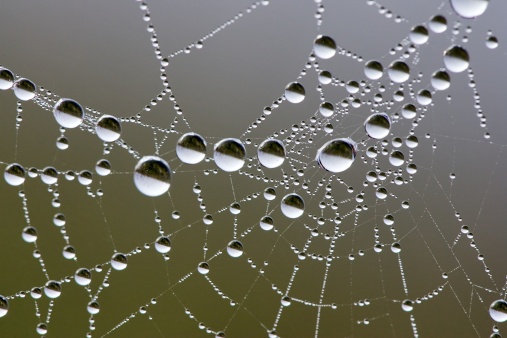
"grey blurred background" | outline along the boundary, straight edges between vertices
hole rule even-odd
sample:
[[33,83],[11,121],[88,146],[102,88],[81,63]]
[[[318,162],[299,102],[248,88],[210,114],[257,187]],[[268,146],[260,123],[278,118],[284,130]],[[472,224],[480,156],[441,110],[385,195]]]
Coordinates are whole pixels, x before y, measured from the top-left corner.
[[[300,145],[304,155],[288,155],[309,163],[301,182],[307,180],[314,191],[319,180],[333,179],[333,194],[342,215],[353,211],[356,204],[368,204],[368,210],[360,213],[355,231],[353,214],[344,220],[340,230],[348,234],[336,242],[335,256],[327,275],[323,304],[338,303],[337,309],[322,308],[318,332],[320,337],[412,337],[411,313],[422,337],[488,337],[494,324],[487,311],[491,302],[504,296],[506,242],[504,207],[506,199],[507,137],[504,99],[506,71],[506,2],[494,0],[477,20],[458,18],[447,1],[384,1],[380,4],[393,12],[393,19],[379,13],[379,7],[362,1],[325,1],[320,29],[316,23],[317,4],[313,1],[274,1],[247,14],[248,1],[155,1],[148,4],[163,56],[185,48],[242,11],[245,16],[204,42],[204,47],[170,59],[166,78],[190,128],[181,121],[175,129],[180,132],[195,131],[208,140],[208,156],[212,157],[212,144],[225,137],[239,137],[304,69],[317,34],[331,35],[339,46],[367,60],[376,59],[386,66],[400,56],[388,52],[404,39],[415,24],[426,24],[435,13],[446,16],[449,26],[445,34],[430,33],[428,43],[418,48],[418,63],[409,62],[411,79],[422,73],[421,82],[413,84],[413,91],[429,87],[430,74],[444,66],[442,52],[452,44],[463,45],[469,52],[482,109],[487,118],[487,128],[480,127],[467,73],[453,74],[449,91],[436,93],[426,115],[414,132],[420,142],[413,155],[419,171],[408,185],[385,184],[393,195],[385,201],[376,200],[373,186],[362,187],[366,172],[375,167],[360,160],[366,147],[362,145],[352,168],[339,176],[345,185],[314,167],[313,154],[330,137],[351,137],[356,141],[367,140],[361,125],[372,109],[366,104],[335,121],[332,136],[319,131],[314,143]],[[285,292],[295,264],[300,266],[289,296],[318,304],[324,279],[325,263],[312,258],[299,262],[290,245],[301,249],[310,235],[304,224],[317,225],[309,214],[320,215],[319,202],[325,198],[323,187],[311,197],[291,181],[289,189],[277,187],[277,199],[269,204],[278,232],[264,232],[256,225],[267,209],[261,191],[274,184],[235,173],[204,174],[204,170],[217,168],[212,161],[193,166],[182,165],[173,151],[178,135],[170,135],[159,153],[175,169],[169,195],[151,199],[138,193],[131,179],[136,160],[123,149],[115,145],[110,155],[104,156],[102,142],[93,134],[78,129],[65,131],[71,147],[63,152],[54,145],[61,132],[52,115],[30,102],[23,103],[23,122],[16,133],[16,98],[11,90],[0,92],[0,160],[5,165],[14,162],[41,169],[50,165],[60,170],[93,170],[96,162],[105,157],[111,161],[114,173],[104,179],[95,174],[91,190],[103,189],[102,199],[87,196],[85,187],[59,176],[60,209],[50,206],[53,196],[39,179],[28,178],[22,189],[27,193],[29,216],[39,235],[37,244],[52,280],[74,275],[75,270],[108,262],[115,249],[126,254],[139,247],[142,253],[130,256],[128,269],[109,274],[110,286],[101,291],[93,336],[136,337],[202,337],[210,335],[197,327],[201,321],[214,332],[225,330],[228,337],[264,337],[273,327],[282,298],[271,287],[276,283]],[[160,61],[156,59],[138,1],[4,0],[0,5],[0,64],[63,97],[73,98],[85,106],[119,117],[135,116],[161,92]],[[0,181],[0,230],[0,294],[10,296],[47,282],[39,263],[32,255],[34,246],[21,240],[21,230],[26,226],[19,189]],[[304,103],[295,105],[285,102],[247,137],[253,139],[247,150],[252,168],[244,167],[247,173],[283,180],[281,169],[256,171],[255,144],[314,115],[319,103],[317,75],[311,68],[301,82],[308,92]],[[54,302],[47,337],[80,337],[89,332],[88,293],[72,281],[62,284],[63,294]],[[36,318],[34,301],[28,295],[10,300],[10,312],[0,320],[0,337],[35,337],[37,323],[45,321],[49,300],[44,296],[37,303],[43,319]],[[317,325],[317,308],[294,301],[284,310],[275,332],[282,337],[314,337]],[[191,191],[196,182],[201,186],[203,201],[215,219],[207,234],[208,258],[221,249],[224,253],[210,261],[209,278],[238,305],[230,306],[195,269],[202,259],[206,233],[196,194]],[[234,217],[223,208],[256,192],[262,196],[243,203],[238,220],[238,233],[252,227],[253,231],[242,239],[245,255],[234,260],[223,250],[233,237]],[[329,60],[318,60],[321,67],[343,81],[364,79],[363,64],[350,57],[338,55]],[[142,155],[155,153],[155,139],[151,129],[124,123],[122,139]],[[143,112],[143,122],[168,129],[177,115],[167,96],[148,112]],[[294,222],[279,212],[280,197],[293,190],[305,198],[307,214]],[[65,243],[51,219],[57,211],[67,216],[67,233],[77,252],[77,261],[63,259],[61,252]],[[403,249],[400,255],[409,293],[405,296],[398,258],[388,247],[394,240],[381,218],[388,212],[396,214],[395,230]],[[161,226],[173,242],[167,263],[153,248],[142,248],[158,236],[155,212],[162,218]],[[385,85],[384,100],[391,100],[396,87],[384,76],[363,99],[368,100]],[[445,284],[440,294],[416,305],[410,314],[402,311],[400,301],[424,297]],[[326,98],[336,104],[349,96],[343,87],[324,87]],[[330,242],[318,235],[308,251],[327,256]],[[408,136],[410,121],[400,119],[387,139]],[[451,248],[462,224],[470,226],[478,252],[465,237]],[[105,265],[103,273],[93,272],[91,288],[95,293],[110,266]],[[379,226],[380,241],[387,244],[381,253],[374,253],[374,226]],[[488,49],[485,44],[489,29],[500,41],[497,49]],[[413,102],[406,85],[406,98],[388,113],[395,113],[403,103]],[[135,312],[137,316],[111,333],[111,329]],[[333,234],[333,222],[327,222],[319,232]],[[491,278],[476,256],[483,253]],[[400,210],[402,200],[410,200],[410,210]],[[379,156],[383,171],[389,168],[386,157]],[[364,190],[364,202],[359,203],[353,198]],[[147,314],[136,313],[140,307],[149,304]],[[283,172],[297,176],[286,162]],[[353,305],[368,298],[370,306]],[[178,284],[178,280],[192,271],[192,276]],[[170,215],[176,210],[182,215],[178,220]],[[394,16],[399,15],[405,20],[396,24]],[[369,317],[370,325],[356,323]],[[347,255],[354,253],[357,259],[349,261]],[[197,319],[188,318],[187,308]],[[334,215],[327,207],[326,218]],[[257,265],[253,270],[248,257]],[[501,334],[506,324],[499,324]]]

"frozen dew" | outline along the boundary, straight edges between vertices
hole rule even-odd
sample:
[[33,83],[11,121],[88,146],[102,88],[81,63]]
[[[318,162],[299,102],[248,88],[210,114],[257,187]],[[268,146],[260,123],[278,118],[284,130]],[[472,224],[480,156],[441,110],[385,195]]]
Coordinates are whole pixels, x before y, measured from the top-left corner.
[[273,220],[270,216],[266,215],[261,218],[259,224],[261,228],[262,229],[266,231],[273,229],[273,224],[274,224]]
[[13,73],[9,70],[5,68],[1,67],[0,68],[0,90],[5,90],[9,89],[13,86],[15,77]]
[[372,60],[367,62],[364,69],[364,73],[367,78],[371,80],[377,80],[381,78],[383,74],[383,66],[378,61]]
[[35,84],[31,81],[30,80],[23,78],[19,78],[13,85],[13,89],[14,93],[19,100],[26,101],[33,99],[35,97],[37,88]]
[[444,16],[440,15],[436,15],[431,18],[429,22],[429,26],[430,30],[437,34],[445,32],[447,29],[447,20]]
[[77,178],[79,183],[86,186],[91,184],[93,180],[93,175],[90,171],[86,170],[84,170],[80,172]]
[[77,102],[71,99],[61,98],[55,105],[53,109],[53,113],[56,120],[62,127],[67,128],[75,128],[82,124],[84,117],[84,112],[82,106]]
[[233,172],[238,170],[242,168],[244,164],[246,155],[246,150],[243,144],[239,139],[231,138],[226,138],[215,144],[214,151],[214,160],[217,166],[221,169],[227,172]]
[[25,171],[24,167],[19,164],[15,163],[14,163],[7,166],[4,172],[4,178],[7,183],[12,186],[18,186],[24,183],[25,179]]
[[57,298],[61,295],[61,283],[53,280],[49,280],[45,285],[44,288],[44,292],[47,297],[52,299]]
[[460,16],[467,19],[477,17],[483,14],[486,10],[489,4],[489,0],[450,0],[451,6],[456,13]]
[[498,299],[500,300],[496,300],[490,305],[489,309],[489,313],[492,319],[497,322],[503,322],[507,321],[507,302],[502,299]]
[[431,80],[431,84],[434,89],[442,91],[448,89],[450,86],[450,77],[448,73],[444,71],[437,71],[432,74]]
[[31,226],[27,226],[23,229],[22,234],[22,238],[25,242],[30,243],[37,241],[37,231],[35,227]]
[[96,163],[95,168],[96,173],[101,176],[106,176],[110,174],[111,172],[111,165],[109,161],[105,159],[101,159]]
[[320,114],[325,117],[329,117],[333,115],[334,111],[334,107],[332,103],[325,101],[320,104],[319,109]]
[[389,157],[389,162],[394,166],[400,166],[404,164],[405,160],[403,153],[397,150],[396,150],[392,152],[391,153]]
[[74,279],[77,284],[83,286],[89,285],[91,282],[92,275],[90,270],[85,268],[81,268],[77,270],[74,276]]
[[111,263],[111,267],[116,270],[124,270],[127,266],[128,260],[126,255],[121,253],[115,253],[112,257],[110,263]]
[[145,195],[152,197],[159,196],[167,192],[170,186],[171,176],[171,169],[166,161],[156,156],[145,156],[139,160],[139,161],[135,167],[134,172],[134,182],[138,190]]
[[401,110],[402,116],[407,119],[413,119],[416,115],[417,110],[414,104],[407,104],[403,106]]
[[411,42],[417,45],[421,45],[427,42],[428,41],[429,33],[426,27],[425,27],[421,25],[417,25],[419,26],[414,26],[411,30],[409,34],[409,38]]
[[354,161],[356,154],[356,144],[351,139],[345,138],[330,140],[322,146],[317,152],[316,160],[320,167],[330,172],[335,173],[342,172],[348,169]]
[[98,302],[94,300],[92,301],[90,301],[87,305],[87,309],[88,313],[92,314],[93,315],[98,314],[100,311],[100,306]]
[[274,168],[278,167],[282,165],[285,159],[285,149],[283,144],[281,141],[274,139],[267,139],[260,144],[258,148],[258,159],[261,165],[268,168]]
[[275,188],[269,187],[265,189],[263,195],[266,200],[270,201],[275,199],[276,197],[276,190],[274,189]]
[[316,56],[322,59],[328,59],[332,57],[336,54],[336,46],[335,41],[331,38],[332,37],[319,35],[314,41],[313,50]]
[[200,262],[198,265],[198,272],[203,275],[205,275],[209,273],[209,268],[210,270],[209,264],[206,262]]
[[168,236],[161,236],[157,238],[154,245],[157,252],[164,254],[169,252],[171,249],[171,242]]
[[113,142],[119,139],[121,135],[122,128],[120,122],[116,117],[109,115],[102,115],[98,120],[96,124],[95,129],[97,135],[102,141],[107,142]]
[[9,304],[8,300],[5,296],[1,295],[0,296],[0,317],[4,317],[8,312],[9,308]]
[[241,242],[237,240],[233,240],[229,242],[227,246],[227,252],[231,257],[235,258],[240,257],[243,253],[243,246]]
[[301,196],[295,193],[291,193],[286,195],[282,200],[281,205],[281,211],[286,217],[294,219],[299,217],[303,215],[305,206],[304,202]]
[[402,307],[403,311],[407,312],[411,312],[413,309],[414,304],[412,300],[409,300],[407,299],[402,302]]
[[459,46],[450,46],[444,53],[444,63],[446,68],[450,71],[456,73],[462,72],[466,70],[469,66],[469,55],[467,51],[463,48]]
[[205,158],[206,154],[206,141],[199,135],[195,133],[187,133],[182,135],[177,142],[176,149],[176,153],[178,157],[183,163],[190,164],[196,164],[200,162]]
[[364,123],[366,133],[372,138],[376,139],[380,139],[384,138],[389,134],[391,126],[391,122],[389,116],[384,113],[376,113],[369,116]]
[[410,69],[408,65],[404,62],[400,61],[393,61],[389,66],[387,72],[390,79],[392,81],[396,83],[402,83],[408,80],[410,76]]
[[302,102],[305,98],[305,89],[300,83],[296,82],[290,82],[285,88],[285,97],[289,102],[297,104],[298,103]]

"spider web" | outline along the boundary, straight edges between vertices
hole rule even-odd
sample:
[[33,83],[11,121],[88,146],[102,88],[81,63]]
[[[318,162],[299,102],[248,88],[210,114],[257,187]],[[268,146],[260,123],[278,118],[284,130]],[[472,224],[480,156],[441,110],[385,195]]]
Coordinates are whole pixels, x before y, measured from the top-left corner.
[[[434,1],[403,5],[394,1],[297,2],[276,1],[248,2],[145,2],[115,3],[63,1],[50,7],[38,2],[4,5],[1,23],[3,47],[2,66],[38,85],[33,100],[20,100],[11,89],[0,92],[2,115],[0,161],[5,168],[18,162],[26,171],[24,184],[14,187],[2,180],[1,267],[0,292],[8,301],[8,311],[0,320],[2,336],[189,336],[296,337],[475,336],[499,335],[502,328],[488,313],[491,303],[505,298],[506,272],[502,208],[506,198],[506,120],[501,103],[505,78],[502,12],[507,10],[501,1],[492,2],[477,19],[460,18],[448,2]],[[134,168],[143,155],[163,158],[172,169],[171,188],[160,197],[146,197],[133,185]],[[356,142],[357,156],[349,169],[335,174],[319,167],[315,154],[326,142],[346,137]],[[213,147],[225,138],[238,138],[247,149],[244,167],[228,173],[214,163]],[[450,88],[436,91],[430,80],[435,71],[446,71],[443,53],[452,46],[463,46],[471,58],[465,71],[450,72]],[[201,135],[207,142],[206,158],[198,164],[184,164],[174,151],[179,138],[190,131]],[[67,96],[81,103],[86,113],[79,128],[62,128],[51,115],[56,101]],[[258,164],[257,147],[269,137],[283,141],[286,153],[284,164],[273,169]],[[121,119],[121,139],[106,144],[96,135],[95,124],[104,113]],[[376,140],[368,136],[363,123],[371,114],[385,112],[391,120],[389,135]],[[335,56],[325,60],[313,54],[314,41],[319,34],[332,37],[337,44]],[[281,210],[283,197],[294,192],[304,199],[304,213],[293,220]],[[393,83],[386,68],[399,59],[410,68],[410,78],[405,83]],[[306,89],[303,102],[295,104],[286,99],[284,86],[297,80]],[[383,64],[383,76],[376,80],[365,75],[365,64],[372,59]],[[440,34],[430,29],[430,17],[445,16],[448,28]],[[46,185],[40,177],[47,166],[57,169],[57,183]],[[418,45],[412,29],[420,24],[428,29],[428,42]],[[126,270],[115,270],[110,258],[120,252],[128,258]],[[94,167],[101,158],[111,162],[112,173],[101,177]],[[75,272],[83,268],[91,270],[91,284],[78,285]],[[232,239],[242,242],[243,254],[232,258],[226,247]],[[169,237],[171,251],[160,254],[155,243],[159,236]],[[330,117],[318,112],[321,102],[330,102],[335,110]],[[271,216],[274,228],[266,231],[258,224],[263,216]],[[50,280],[61,284],[61,294],[51,299]],[[396,166],[391,154],[399,150],[404,156],[404,163]],[[409,119],[403,109],[409,103],[417,109]],[[26,235],[26,227],[36,228],[36,242]],[[204,275],[197,268],[204,261],[210,270]],[[92,183],[83,181],[84,171],[92,172]],[[268,187],[277,192],[274,199],[265,198]],[[328,71],[333,77],[327,82],[322,71]],[[424,102],[426,89],[432,102]]]

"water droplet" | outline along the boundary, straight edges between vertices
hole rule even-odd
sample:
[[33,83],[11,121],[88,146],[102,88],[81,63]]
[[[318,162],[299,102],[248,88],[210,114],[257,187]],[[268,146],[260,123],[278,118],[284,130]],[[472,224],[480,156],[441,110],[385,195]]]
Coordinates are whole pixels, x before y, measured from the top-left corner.
[[413,301],[407,299],[402,302],[402,307],[403,311],[407,312],[411,312],[413,309],[413,305],[414,307]]
[[15,78],[13,73],[9,70],[5,68],[1,67],[0,68],[0,88],[1,90],[5,90],[9,89],[13,86],[14,80]]
[[209,264],[206,262],[200,262],[198,265],[198,272],[203,275],[205,275],[209,273]]
[[432,96],[431,92],[425,89],[423,89],[418,92],[416,97],[417,101],[420,105],[428,105],[432,103]]
[[98,137],[105,142],[113,142],[120,138],[122,130],[120,122],[116,117],[109,115],[104,115],[99,118],[96,124],[95,129]]
[[288,101],[292,103],[298,103],[302,102],[305,98],[305,90],[303,86],[300,83],[296,82],[292,82],[287,85],[285,89],[285,96]]
[[75,248],[73,246],[69,245],[68,245],[64,247],[62,253],[64,257],[65,258],[71,260],[69,259],[74,259],[76,256]]
[[442,33],[446,31],[447,29],[447,20],[444,16],[440,15],[434,15],[430,20],[429,24],[429,28],[435,33]]
[[365,129],[367,134],[372,138],[376,139],[380,139],[384,138],[388,135],[390,131],[391,123],[390,119],[387,114],[383,113],[376,113],[369,116],[364,123]]
[[163,254],[168,253],[171,249],[171,243],[170,239],[166,236],[161,236],[157,238],[155,242],[155,248],[158,252]]
[[434,89],[439,90],[445,90],[449,88],[450,84],[450,77],[448,73],[444,71],[438,71],[434,72],[431,78],[431,84]]
[[209,225],[213,224],[213,216],[209,214],[206,214],[203,218],[203,222],[205,225]]
[[319,111],[321,115],[325,117],[331,117],[334,111],[334,107],[332,103],[328,102],[322,102],[319,107]]
[[332,57],[336,54],[336,46],[335,41],[331,38],[332,37],[319,35],[315,40],[314,43],[313,49],[316,56],[323,59],[328,59]]
[[13,87],[14,93],[19,100],[27,101],[32,99],[35,97],[37,88],[35,84],[31,81],[27,79],[23,78],[20,78],[14,83]]
[[469,56],[467,51],[463,48],[459,46],[450,46],[444,53],[444,63],[446,67],[449,71],[457,73],[465,71],[469,66]]
[[36,332],[40,335],[42,335],[46,334],[48,330],[47,329],[47,324],[43,323],[39,323],[36,328]]
[[401,110],[402,114],[403,117],[407,119],[413,119],[416,115],[416,110],[417,112],[415,105],[411,104],[407,104],[403,106]]
[[416,136],[412,135],[411,135],[409,136],[408,136],[405,142],[407,146],[407,147],[412,149],[417,147],[418,145],[418,138]]
[[74,277],[75,282],[79,285],[84,286],[89,285],[91,282],[91,276],[92,278],[91,272],[89,269],[83,268],[81,268],[77,270]]
[[354,161],[356,154],[356,144],[350,139],[341,138],[329,141],[322,146],[317,152],[316,160],[319,166],[330,172],[336,173],[345,171],[351,166]]
[[497,38],[493,36],[489,36],[487,39],[485,45],[486,43],[487,48],[492,49],[496,49],[498,46],[498,40]]
[[282,306],[286,307],[291,305],[291,298],[288,296],[284,296],[281,298],[281,302]]
[[25,179],[25,172],[24,167],[16,163],[14,163],[7,166],[4,172],[4,178],[6,182],[10,185],[14,186],[18,186],[24,183]]
[[100,306],[98,302],[96,301],[90,301],[87,305],[87,309],[88,313],[92,314],[93,315],[98,314],[100,311]]
[[389,161],[393,166],[402,166],[405,161],[405,159],[403,153],[397,150],[395,150],[390,154]]
[[2,295],[0,295],[0,317],[4,317],[8,312],[9,308],[9,303],[7,298]]
[[106,176],[110,174],[111,172],[111,165],[109,161],[105,159],[101,159],[96,163],[95,170],[99,176]]
[[410,69],[406,63],[401,61],[394,61],[389,65],[388,70],[388,75],[391,80],[392,81],[396,83],[402,83],[408,80],[410,76]]
[[112,257],[110,262],[113,269],[118,270],[124,270],[127,266],[128,261],[127,256],[121,253],[115,253]]
[[79,126],[83,121],[84,116],[84,112],[82,106],[77,102],[71,99],[61,98],[55,105],[53,109],[53,113],[56,120],[62,127],[67,128],[75,128]]
[[[31,289],[30,294],[33,299],[40,299],[42,296],[42,291],[39,287],[35,287]],[[1,309],[1,304],[0,307]],[[1,318],[1,313],[0,316]]]
[[53,280],[49,280],[45,285],[44,288],[44,292],[47,297],[52,299],[57,298],[61,295],[61,283]]
[[281,205],[281,210],[283,214],[287,217],[292,219],[297,218],[303,215],[305,206],[302,197],[294,193],[286,195],[282,200]]
[[234,202],[229,206],[229,212],[230,210],[231,214],[236,215],[240,213],[241,211],[241,205],[239,204],[240,203]]
[[417,45],[425,44],[428,40],[428,32],[427,28],[421,25],[417,25],[419,26],[414,26],[411,30],[409,34],[409,38],[411,42]]
[[383,66],[378,61],[372,60],[367,62],[364,69],[364,73],[368,79],[373,80],[377,80],[381,78],[383,74]]
[[31,226],[27,226],[23,229],[22,233],[22,237],[24,241],[28,243],[32,243],[36,241],[37,239],[37,231],[35,227]]
[[285,157],[285,149],[283,144],[281,141],[274,139],[267,139],[260,144],[258,148],[258,159],[261,164],[265,167],[270,168],[274,168],[278,167],[284,163]]
[[206,154],[206,141],[199,135],[195,133],[187,133],[180,137],[177,143],[176,149],[176,153],[178,157],[183,163],[192,164],[196,164],[200,162],[205,158]]
[[240,257],[243,253],[243,246],[241,242],[237,240],[233,240],[229,242],[227,247],[227,251],[230,256],[235,258]]
[[274,200],[276,197],[276,190],[274,188],[270,187],[269,187],[264,190],[264,194],[263,194],[265,199],[269,201]]
[[332,74],[328,71],[327,71],[323,70],[325,71],[320,71],[318,75],[318,79],[319,83],[326,85],[332,82]]
[[145,156],[139,160],[139,161],[135,167],[134,178],[134,182],[138,190],[145,195],[152,197],[159,196],[167,192],[170,186],[171,176],[171,169],[165,160],[155,156]]
[[214,150],[214,159],[217,166],[221,169],[227,172],[231,172],[236,171],[242,168],[245,162],[246,150],[240,139],[228,138],[222,140],[215,145]]
[[273,229],[273,220],[270,216],[266,215],[261,218],[260,223],[259,223],[261,228],[266,231]]
[[386,188],[382,187],[378,187],[376,191],[376,197],[380,199],[384,199],[387,198],[388,194]]
[[86,170],[84,170],[80,172],[78,176],[78,182],[81,184],[86,186],[91,184],[93,180],[93,175],[90,171]]
[[451,6],[456,13],[460,16],[464,18],[474,18],[483,14],[487,8],[490,0],[450,0]]
[[401,247],[400,243],[396,242],[391,245],[391,250],[393,253],[397,253],[401,252]]
[[497,322],[503,322],[507,321],[507,302],[502,299],[498,299],[500,300],[496,300],[490,305],[489,312],[489,313],[492,319]]

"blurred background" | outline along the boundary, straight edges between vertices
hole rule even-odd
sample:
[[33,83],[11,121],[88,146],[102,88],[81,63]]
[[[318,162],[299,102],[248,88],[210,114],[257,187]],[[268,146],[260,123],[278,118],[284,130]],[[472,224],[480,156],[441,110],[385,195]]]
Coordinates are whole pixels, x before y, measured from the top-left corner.
[[[507,137],[504,98],[507,60],[505,15],[507,2],[455,0],[457,6],[488,6],[477,19],[459,16],[448,1],[303,1],[273,0],[252,6],[252,1],[138,1],[8,0],[0,3],[0,65],[37,84],[40,102],[51,102],[47,97],[73,98],[86,108],[87,119],[81,128],[64,130],[69,146],[65,151],[55,145],[62,132],[51,112],[28,100],[20,103],[12,90],[0,90],[0,160],[4,168],[13,163],[40,170],[52,165],[59,171],[58,184],[49,187],[37,176],[16,187],[0,180],[0,294],[9,298],[9,311],[0,320],[0,337],[36,337],[38,324],[46,323],[48,337],[110,336],[115,337],[204,337],[224,334],[229,337],[309,337],[487,337],[497,329],[504,333],[506,324],[495,323],[488,313],[491,302],[505,297],[507,234],[502,210],[506,202]],[[143,196],[132,183],[136,157],[155,154],[167,161],[173,171],[169,193],[159,197]],[[349,137],[358,144],[356,159],[349,170],[335,175],[317,167],[315,157],[318,148],[331,139]],[[213,163],[213,145],[225,137],[239,138],[246,146],[247,159],[241,171],[226,173]],[[434,91],[430,75],[444,69],[443,52],[452,45],[464,46],[470,56],[470,69],[460,73],[449,72],[452,84],[446,91]],[[202,135],[207,142],[207,160],[195,165],[183,164],[174,151],[179,136],[190,131]],[[258,166],[257,145],[270,136],[283,141],[288,155],[282,167],[271,169]],[[106,145],[96,136],[93,124],[102,113],[123,118],[121,141]],[[388,113],[393,123],[385,143],[367,137],[362,123],[376,111]],[[299,193],[306,203],[304,216],[288,219],[280,210],[281,199],[288,193]],[[321,34],[332,37],[338,46],[336,56],[324,60],[311,55],[315,38]],[[394,60],[404,60],[410,68],[410,79],[402,85],[391,82],[386,69]],[[33,299],[29,290],[44,286],[48,279],[62,281],[60,297]],[[304,101],[295,105],[282,98],[286,84],[298,80],[307,91]],[[65,179],[65,171],[93,171],[93,182],[88,186]],[[365,61],[376,60],[384,66],[384,75],[376,81],[365,77]],[[153,247],[160,230],[171,239],[172,248],[165,258]],[[79,267],[91,269],[93,279],[88,289],[75,283],[74,274]],[[417,24],[427,27],[428,42],[416,46],[408,35]],[[122,271],[110,270],[110,258],[116,252],[128,254],[128,267]],[[243,243],[244,254],[236,259],[228,255],[225,247],[235,237]],[[447,19],[446,31],[438,34],[430,28],[430,19],[438,14]],[[403,151],[406,163],[400,168],[392,165],[384,152]],[[94,171],[99,159],[109,159],[113,172],[104,178]],[[37,229],[37,243],[25,243],[21,235],[28,222]],[[324,98],[335,106],[334,116],[325,119],[317,110]],[[405,119],[400,109],[410,102],[417,107],[417,118]],[[416,93],[427,88],[432,94],[431,105],[419,104]],[[258,220],[269,213],[276,229],[263,231]],[[319,70],[329,70],[334,81],[327,85],[319,83]],[[76,259],[66,259],[61,253],[67,244],[75,247]],[[63,228],[52,224],[55,213],[64,213],[67,222]],[[92,316],[86,309],[93,297],[100,305],[100,312]],[[419,145],[411,151],[405,141],[413,130]],[[264,190],[271,186],[277,191],[274,201],[264,199]],[[199,274],[197,265],[206,260],[211,268],[207,275]],[[359,92],[353,95],[345,86],[350,80],[359,83]],[[388,178],[365,183],[368,171]],[[234,216],[228,209],[231,203],[238,202],[242,212]],[[365,153],[373,145],[380,153],[375,161]],[[411,176],[406,170],[407,163],[417,164],[418,172]],[[401,301],[412,300],[413,310],[404,312]],[[389,196],[380,199],[375,190],[385,186]],[[388,213],[394,216],[393,228],[383,223]],[[205,225],[202,220],[205,214],[213,215],[213,224]],[[156,48],[170,63],[163,69]],[[398,102],[393,95],[401,89],[405,98]],[[284,295],[291,297],[290,306],[281,305]],[[394,253],[391,244],[399,244],[402,252]],[[381,253],[373,250],[377,240],[382,246]],[[25,191],[26,213],[19,191]],[[164,91],[164,77],[171,89]],[[399,175],[404,183],[394,183]]]

